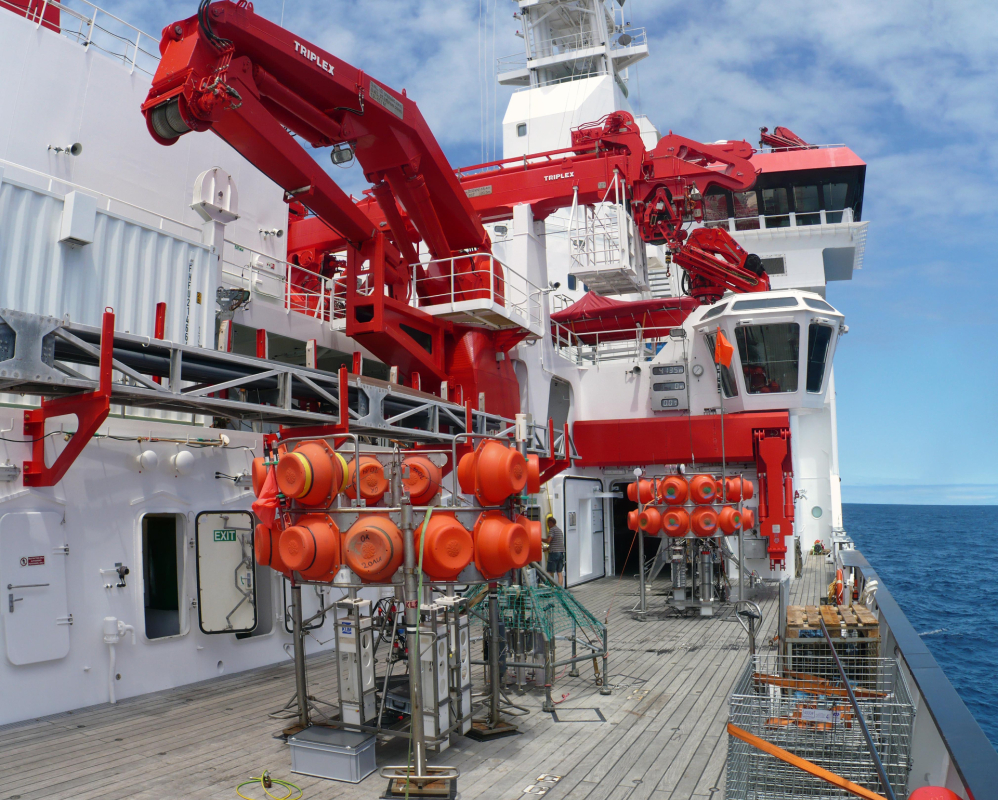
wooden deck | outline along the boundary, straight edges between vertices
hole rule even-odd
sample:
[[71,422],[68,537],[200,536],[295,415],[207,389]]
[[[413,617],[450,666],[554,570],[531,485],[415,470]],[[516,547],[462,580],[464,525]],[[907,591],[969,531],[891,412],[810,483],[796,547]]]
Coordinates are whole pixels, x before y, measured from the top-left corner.
[[[541,710],[541,690],[527,692],[515,701],[531,710],[519,721],[522,735],[482,744],[459,736],[458,744],[430,761],[460,767],[459,794],[464,799],[514,800],[542,774],[562,776],[546,797],[625,800],[720,799],[724,794],[726,699],[747,657],[747,637],[728,609],[715,618],[683,617],[664,606],[665,580],[651,585],[648,620],[638,622],[629,611],[637,601],[637,580],[608,578],[575,589],[577,597],[602,620],[609,611],[611,696],[601,696],[593,681],[592,663],[582,663],[580,678],[561,678],[554,688],[559,720]],[[281,708],[294,691],[291,662],[181,688],[0,728],[0,763],[3,767],[3,800],[153,798],[235,798],[234,785],[267,769],[277,778],[293,781],[304,789],[304,798],[377,798],[388,783],[375,774],[356,786],[290,774],[290,749],[278,737],[284,723],[267,715]],[[804,576],[792,583],[791,604],[815,604],[824,592],[824,559],[806,557]],[[309,660],[310,693],[320,698],[336,698],[334,664],[326,655]],[[776,586],[764,585],[755,596],[765,614],[759,640],[762,653],[771,648],[778,605]],[[377,747],[378,766],[406,762],[406,741],[395,740]]]

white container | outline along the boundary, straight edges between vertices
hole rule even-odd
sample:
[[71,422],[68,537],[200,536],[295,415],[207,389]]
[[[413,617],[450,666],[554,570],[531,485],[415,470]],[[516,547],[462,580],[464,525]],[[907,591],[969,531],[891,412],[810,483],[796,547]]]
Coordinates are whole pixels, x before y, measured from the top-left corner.
[[376,770],[375,746],[376,737],[369,734],[317,726],[311,726],[288,739],[292,756],[291,772],[357,784]]

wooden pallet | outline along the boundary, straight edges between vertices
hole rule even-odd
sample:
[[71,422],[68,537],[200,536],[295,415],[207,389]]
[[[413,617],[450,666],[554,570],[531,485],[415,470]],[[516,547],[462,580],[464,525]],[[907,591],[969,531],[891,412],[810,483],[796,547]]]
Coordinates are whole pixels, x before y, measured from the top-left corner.
[[819,620],[823,620],[846,670],[847,676],[858,685],[876,686],[876,670],[871,671],[871,662],[880,657],[880,633],[878,619],[864,606],[846,606],[823,605],[819,606],[789,606],[787,612],[787,625],[782,647],[786,665],[790,670],[803,673],[823,674],[831,671],[831,654],[821,629]]
[[854,639],[858,638],[879,639],[879,623],[876,617],[864,606],[829,605],[815,606],[790,605],[787,610],[786,639],[823,639],[819,619],[823,620],[832,638]]

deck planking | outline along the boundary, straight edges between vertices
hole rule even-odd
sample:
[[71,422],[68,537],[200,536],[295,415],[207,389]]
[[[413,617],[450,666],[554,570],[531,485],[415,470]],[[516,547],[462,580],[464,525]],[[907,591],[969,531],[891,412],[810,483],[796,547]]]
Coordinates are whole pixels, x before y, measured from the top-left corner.
[[[522,735],[484,743],[457,736],[453,747],[430,761],[460,768],[459,795],[465,799],[514,800],[543,773],[562,776],[546,797],[600,800],[719,800],[723,797],[728,695],[747,658],[747,637],[728,607],[712,619],[679,615],[665,604],[668,582],[660,579],[649,586],[647,619],[640,621],[632,611],[639,597],[635,578],[607,578],[572,589],[581,602],[609,626],[611,696],[599,695],[591,662],[580,662],[580,677],[561,676],[552,692],[560,710],[599,708],[606,722],[559,722],[540,710],[543,697],[539,688],[509,695],[531,713],[518,719]],[[0,761],[5,767],[4,797],[89,800],[235,797],[234,785],[266,769],[303,787],[305,798],[377,798],[387,782],[373,775],[357,786],[290,774],[290,750],[277,736],[286,723],[269,717],[294,694],[293,668],[289,662],[157,693],[0,728]],[[790,603],[815,606],[827,587],[825,558],[805,554],[803,576],[790,582]],[[308,658],[309,691],[319,699],[336,697],[335,662],[328,653]],[[759,650],[772,651],[778,610],[776,587],[764,584],[754,591],[764,615],[758,638]],[[398,739],[377,745],[378,766],[406,761],[407,742]],[[482,686],[481,668],[475,669],[476,689]]]

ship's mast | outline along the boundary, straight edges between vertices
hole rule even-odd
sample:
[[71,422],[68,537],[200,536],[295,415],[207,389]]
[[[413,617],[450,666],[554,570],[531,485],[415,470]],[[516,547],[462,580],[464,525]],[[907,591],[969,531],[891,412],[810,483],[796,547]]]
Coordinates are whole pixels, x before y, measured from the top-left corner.
[[[629,68],[649,55],[645,29],[632,26],[626,18],[624,3],[617,0],[516,0],[525,53],[498,59],[499,84],[521,88],[512,97],[503,122],[504,157],[508,158],[568,146],[571,128],[618,110],[630,111],[628,76]],[[653,147],[659,136],[649,120],[639,118],[641,129],[652,137],[646,144]]]

